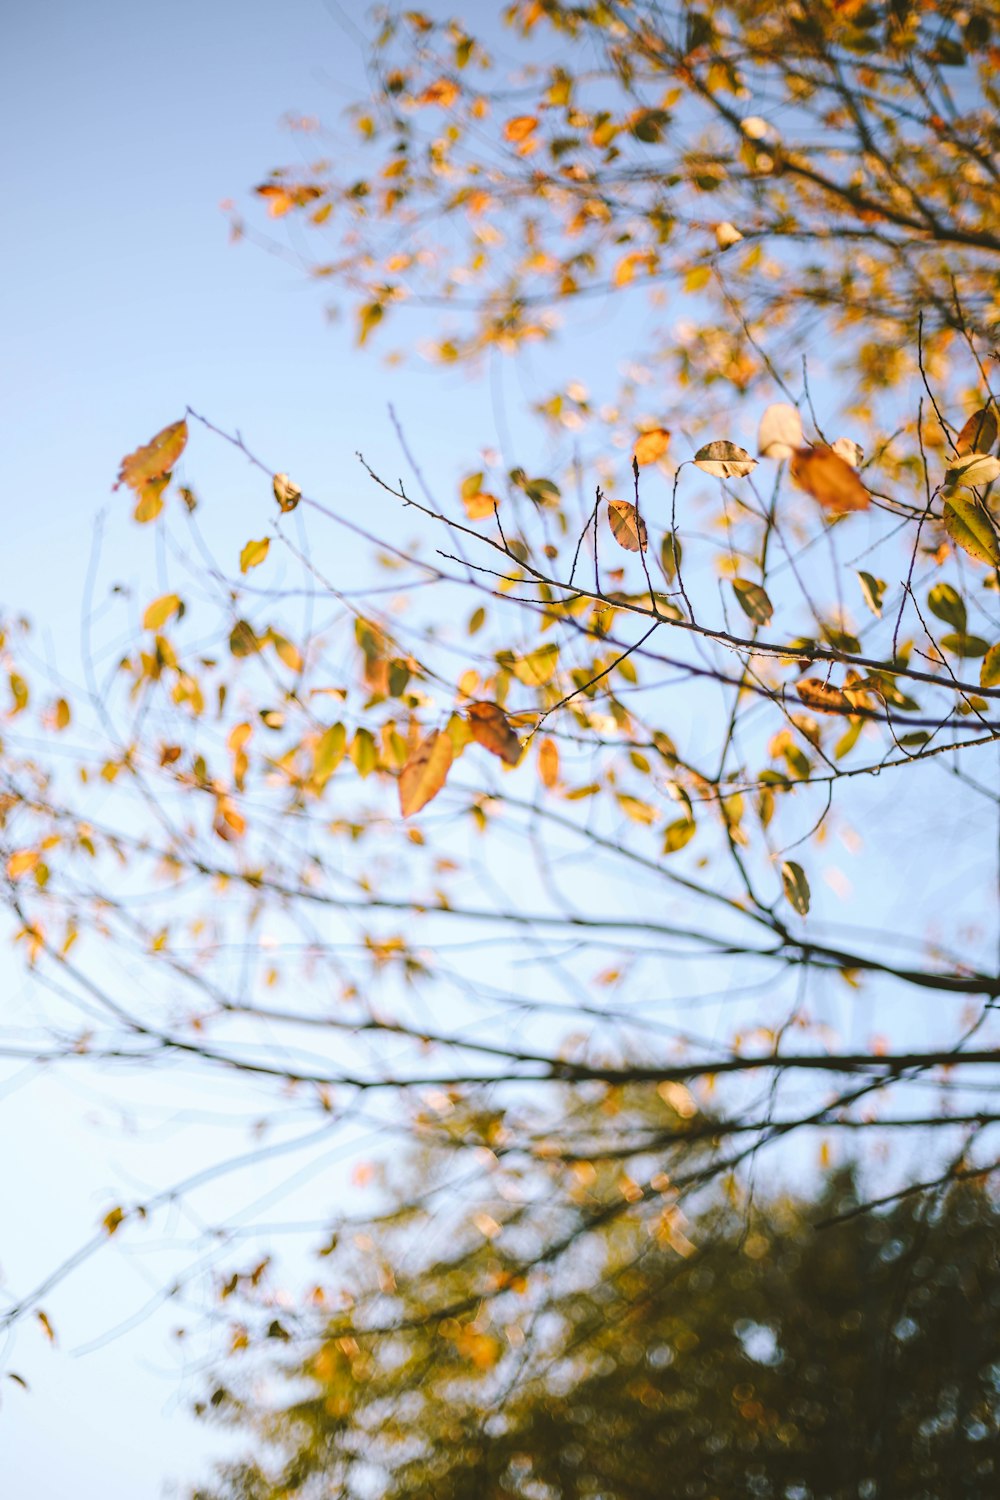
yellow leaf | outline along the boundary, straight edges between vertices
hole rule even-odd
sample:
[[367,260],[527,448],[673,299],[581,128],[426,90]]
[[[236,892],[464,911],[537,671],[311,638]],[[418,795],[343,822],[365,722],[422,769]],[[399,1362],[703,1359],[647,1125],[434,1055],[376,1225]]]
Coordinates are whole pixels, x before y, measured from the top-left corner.
[[743,239],[741,232],[728,222],[724,222],[715,226],[715,234],[716,242],[720,250],[725,250]]
[[167,594],[153,601],[144,612],[142,624],[144,629],[154,631],[160,630],[172,616],[180,612],[182,605],[180,598],[175,594]]
[[559,754],[558,747],[555,741],[549,738],[545,738],[540,743],[538,753],[538,765],[539,777],[545,787],[550,790],[556,787],[559,781]]
[[536,117],[529,115],[524,115],[510,118],[504,126],[504,137],[508,142],[519,143],[524,141],[537,129],[539,121]]
[[9,879],[15,880],[35,869],[39,862],[40,856],[36,850],[21,850],[13,853],[8,859],[6,868]]
[[249,540],[240,553],[240,570],[245,575],[249,570],[258,566],[266,559],[269,549],[269,539]]
[[403,817],[408,817],[419,811],[436,796],[444,784],[453,760],[452,740],[446,730],[431,733],[417,745],[401,771],[398,784],[400,806]]
[[559,655],[559,647],[552,642],[538,648],[527,656],[513,663],[511,667],[513,674],[519,681],[528,686],[541,686],[550,681],[556,669]]

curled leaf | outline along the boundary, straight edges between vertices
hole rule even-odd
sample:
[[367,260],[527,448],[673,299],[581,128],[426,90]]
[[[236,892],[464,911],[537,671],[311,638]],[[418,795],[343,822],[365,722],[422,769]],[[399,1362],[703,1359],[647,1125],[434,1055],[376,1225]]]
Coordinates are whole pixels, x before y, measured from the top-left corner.
[[781,867],[782,882],[785,896],[795,911],[804,917],[810,909],[810,890],[807,878],[801,866],[795,861],[785,861]]
[[832,451],[856,470],[860,468],[864,458],[864,451],[858,443],[852,439],[845,437],[838,437],[832,445]]
[[774,403],[765,410],[761,420],[758,436],[758,450],[761,457],[776,459],[790,458],[803,444],[803,432],[800,414],[796,408],[786,403]]
[[634,552],[647,549],[648,535],[645,523],[632,503],[620,500],[613,500],[608,503],[608,517],[613,536],[618,544],[626,550]]
[[301,490],[289,478],[288,473],[278,473],[273,476],[273,493],[283,514],[295,510],[301,498]]
[[693,460],[696,466],[712,476],[722,478],[733,478],[744,477],[757,467],[757,460],[736,444],[723,440],[711,442],[698,450]]
[[885,580],[876,578],[868,572],[860,571],[857,573],[866,605],[875,616],[880,618],[882,614],[882,603],[887,584]]
[[850,464],[825,444],[796,450],[792,460],[791,474],[797,484],[816,499],[825,510],[835,515],[868,508],[871,502],[871,496]]
[[182,609],[182,602],[179,596],[175,594],[167,594],[153,601],[144,612],[142,624],[145,630],[158,631],[173,616],[180,613]]
[[522,747],[518,737],[500,706],[494,703],[483,702],[472,704],[468,711],[467,720],[473,739],[510,766],[515,766],[520,759]]
[[401,771],[398,784],[400,806],[403,817],[408,817],[419,811],[436,796],[444,784],[453,760],[452,742],[448,733],[443,730],[428,735],[415,748]]

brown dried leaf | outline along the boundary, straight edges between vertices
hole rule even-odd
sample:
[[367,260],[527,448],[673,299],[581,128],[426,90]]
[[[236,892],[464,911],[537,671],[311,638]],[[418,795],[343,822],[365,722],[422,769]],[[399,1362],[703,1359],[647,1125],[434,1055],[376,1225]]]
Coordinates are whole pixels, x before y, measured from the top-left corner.
[[964,424],[957,440],[956,447],[959,456],[974,454],[990,454],[996,444],[998,436],[998,426],[995,412],[992,407],[985,407],[974,412]]
[[648,536],[645,524],[634,505],[627,501],[613,500],[608,503],[608,516],[613,536],[618,544],[626,550],[634,552],[647,549]]
[[796,693],[807,706],[822,712],[839,713],[849,713],[853,709],[850,701],[841,690],[817,677],[809,677],[800,680],[796,685]]
[[469,708],[467,718],[473,739],[510,766],[515,766],[520,759],[522,747],[519,738],[511,727],[502,709],[495,703],[475,703]]

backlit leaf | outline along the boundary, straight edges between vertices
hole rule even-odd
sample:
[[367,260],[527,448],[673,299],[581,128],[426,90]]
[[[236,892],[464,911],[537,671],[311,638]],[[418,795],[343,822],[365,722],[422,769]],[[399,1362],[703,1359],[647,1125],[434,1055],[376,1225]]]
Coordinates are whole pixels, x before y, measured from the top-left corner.
[[765,410],[761,420],[758,436],[758,451],[761,457],[776,459],[788,459],[803,445],[803,434],[801,418],[797,409],[786,403],[774,403]]
[[835,515],[868,508],[872,499],[852,466],[825,444],[797,450],[792,458],[791,469],[792,477],[800,487],[813,496],[825,510]]
[[169,474],[184,451],[188,435],[187,422],[183,419],[164,428],[148,443],[122,459],[117,484],[124,484],[138,492],[151,482]]
[[608,503],[608,517],[613,536],[618,544],[625,549],[634,552],[645,550],[648,544],[648,536],[645,523],[632,503],[620,500],[613,500]]
[[963,658],[978,658],[987,656],[989,648],[989,643],[980,637],[962,632],[944,634],[940,639],[940,645],[953,654]]
[[860,583],[862,592],[866,605],[875,616],[880,618],[882,614],[882,603],[887,584],[885,580],[879,579],[864,571],[858,571],[857,575]]
[[528,686],[541,686],[550,681],[558,665],[559,647],[553,643],[547,643],[519,660],[515,661],[510,669],[518,680]]
[[795,861],[785,861],[781,867],[781,872],[784,894],[795,911],[804,917],[810,909],[810,890],[807,878],[801,866]]
[[634,455],[636,463],[641,467],[656,462],[664,457],[669,447],[670,432],[662,428],[654,428],[641,433],[637,438],[634,445]]
[[474,740],[509,765],[514,767],[520,759],[522,749],[520,741],[500,706],[494,703],[482,702],[471,705],[468,711],[467,720]]
[[723,440],[711,442],[698,450],[693,461],[698,468],[715,477],[726,478],[744,477],[757,467],[757,460],[736,444]]
[[990,647],[985,656],[980,671],[980,683],[982,687],[992,687],[1000,684],[1000,643]]
[[283,514],[295,510],[301,498],[301,490],[289,478],[287,473],[274,474],[272,486],[274,495]]
[[733,581],[732,586],[738,602],[745,615],[756,624],[762,626],[767,625],[773,615],[773,606],[765,590],[759,585],[751,581],[737,578]]
[[539,777],[543,785],[550,790],[555,788],[559,781],[560,768],[558,747],[555,741],[549,738],[541,739],[538,751],[538,767]]
[[992,520],[979,500],[952,492],[945,501],[943,508],[943,523],[951,540],[976,559],[1000,566],[1000,549]]
[[938,618],[953,626],[955,630],[962,634],[965,630],[967,621],[967,613],[965,603],[955,589],[947,583],[938,583],[929,590],[927,602],[930,609]]
[[177,594],[167,594],[153,601],[144,612],[142,624],[144,629],[154,631],[161,629],[165,623],[181,610],[181,600]]
[[842,691],[817,677],[807,677],[795,684],[797,696],[808,706],[823,712],[842,713],[850,713],[852,705]]
[[864,458],[864,452],[860,445],[852,439],[845,437],[839,437],[832,443],[832,451],[856,470],[860,468]]
[[417,745],[401,771],[398,784],[400,806],[403,817],[409,817],[422,809],[440,790],[444,784],[453,760],[452,742],[447,732],[443,730],[430,734]]
[[697,826],[694,820],[688,816],[675,821],[668,825],[665,831],[663,851],[665,855],[676,852],[686,846],[694,836],[697,830]]
[[955,459],[945,474],[945,482],[947,486],[959,485],[967,488],[988,484],[1000,477],[1000,458],[973,453]]
[[269,538],[257,540],[249,540],[243,548],[240,555],[240,569],[243,574],[260,565],[268,555],[269,547]]
[[956,447],[959,457],[974,454],[990,454],[996,444],[998,436],[998,427],[995,409],[991,406],[976,410],[964,424],[956,441]]

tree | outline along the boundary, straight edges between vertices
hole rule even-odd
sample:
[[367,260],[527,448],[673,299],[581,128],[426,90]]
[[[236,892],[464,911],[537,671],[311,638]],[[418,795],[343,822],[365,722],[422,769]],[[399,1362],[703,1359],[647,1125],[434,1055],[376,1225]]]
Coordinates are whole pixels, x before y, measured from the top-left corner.
[[[429,1285],[442,1297],[511,1275],[502,1250],[467,1225],[475,1248],[421,1264],[395,1291],[399,1330],[376,1339],[336,1318],[316,1334],[307,1354],[279,1360],[263,1393],[239,1367],[210,1395],[211,1414],[252,1434],[259,1457],[227,1466],[215,1487],[194,1500],[268,1500],[375,1493],[389,1497],[432,1493],[447,1500],[538,1495],[649,1497],[736,1495],[843,1500],[864,1495],[985,1497],[995,1490],[1000,1438],[995,1359],[998,1315],[997,1205],[979,1186],[959,1183],[927,1200],[911,1194],[878,1213],[859,1213],[863,1198],[849,1170],[830,1175],[816,1202],[787,1197],[751,1205],[716,1196],[683,1231],[676,1221],[652,1227],[634,1219],[603,1228],[571,1257],[543,1304],[519,1287],[503,1293],[506,1336],[496,1356],[484,1317],[430,1328],[421,1315]],[[394,1240],[428,1227],[423,1215],[393,1228]],[[577,1181],[578,1214],[597,1184]],[[841,1220],[817,1232],[817,1220]]]
[[[5,1053],[69,1067],[198,1069],[265,1087],[272,1134],[257,1155],[307,1154],[367,1127],[449,1148],[466,1193],[490,1201],[496,1161],[643,1161],[617,1122],[623,1091],[649,1086],[672,1192],[755,1170],[796,1138],[920,1136],[924,1181],[991,1172],[996,1111],[995,766],[1000,666],[994,483],[1000,472],[988,343],[996,262],[986,180],[997,168],[989,13],[938,8],[771,13],[748,5],[669,18],[654,5],[567,7],[539,3],[510,12],[530,54],[543,24],[554,29],[560,62],[518,85],[516,114],[462,83],[484,50],[462,30],[411,17],[383,34],[409,61],[379,74],[359,128],[391,157],[369,181],[274,175],[260,190],[275,214],[346,227],[328,275],[358,301],[363,339],[401,299],[405,272],[425,303],[483,273],[486,289],[442,351],[456,360],[544,333],[548,304],[667,275],[684,277],[701,332],[671,346],[682,401],[644,416],[626,389],[604,424],[572,382],[540,405],[578,447],[507,464],[454,454],[456,493],[442,500],[400,428],[409,479],[372,460],[364,502],[340,505],[192,410],[122,460],[118,492],[159,538],[171,574],[109,678],[76,698],[28,668],[19,625],[6,642],[11,703],[2,770],[7,910],[42,1001],[41,1036],[11,1038]],[[206,552],[187,450],[192,433],[251,465],[255,519],[242,515],[223,564]],[[136,1233],[184,1188],[110,1205],[91,1242],[6,1307],[5,1321],[42,1313],[51,1282],[114,1234]],[[483,1215],[534,1245],[517,1274],[545,1271],[566,1249],[544,1203]],[[816,877],[833,833],[857,844],[857,825],[872,834],[842,916]],[[663,1197],[662,1166],[642,1167],[592,1209],[599,1222],[630,1222]],[[470,214],[482,264],[435,260],[427,225],[464,225]],[[837,334],[845,371],[809,383],[796,341]],[[840,160],[851,135],[868,142],[857,182]],[[367,581],[357,544],[373,547],[385,580]],[[272,582],[279,558],[294,564],[305,583]],[[236,1239],[216,1223],[215,1254],[232,1258]],[[494,212],[515,258],[497,263]],[[809,152],[817,120],[837,134]],[[734,440],[752,421],[758,456]],[[451,1316],[427,1294],[429,1324]]]

